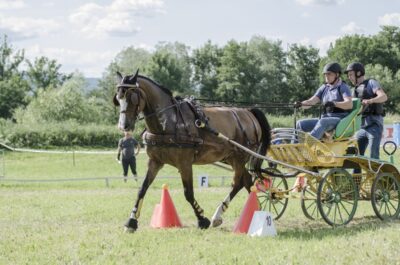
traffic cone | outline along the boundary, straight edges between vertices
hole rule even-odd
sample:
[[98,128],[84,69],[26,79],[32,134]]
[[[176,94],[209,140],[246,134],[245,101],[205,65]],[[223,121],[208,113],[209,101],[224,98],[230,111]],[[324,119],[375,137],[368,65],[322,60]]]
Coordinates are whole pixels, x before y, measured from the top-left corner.
[[174,205],[172,200],[168,191],[168,187],[165,183],[162,187],[162,194],[160,203],[155,206],[151,220],[150,226],[154,228],[159,228],[178,227],[182,227],[182,225]]
[[256,193],[257,192],[257,188],[253,186],[252,185],[251,190],[246,203],[242,211],[238,221],[236,223],[233,229],[234,234],[235,233],[247,233],[251,222],[253,217],[254,212],[259,210],[259,205]]

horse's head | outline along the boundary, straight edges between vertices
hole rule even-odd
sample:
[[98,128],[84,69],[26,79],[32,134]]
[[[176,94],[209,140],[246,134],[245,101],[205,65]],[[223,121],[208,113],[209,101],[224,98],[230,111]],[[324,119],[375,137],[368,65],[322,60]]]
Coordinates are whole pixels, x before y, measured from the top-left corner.
[[123,77],[121,73],[117,72],[118,82],[116,95],[115,93],[113,100],[115,106],[120,106],[120,113],[119,117],[118,128],[125,131],[134,130],[136,121],[139,113],[143,110],[145,105],[145,101],[143,97],[142,92],[137,81],[139,69],[136,74]]

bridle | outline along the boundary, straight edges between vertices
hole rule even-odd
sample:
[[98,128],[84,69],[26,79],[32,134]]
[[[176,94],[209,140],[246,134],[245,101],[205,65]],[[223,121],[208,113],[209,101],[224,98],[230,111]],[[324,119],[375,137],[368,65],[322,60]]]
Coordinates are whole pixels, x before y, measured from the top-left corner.
[[[140,111],[141,95],[141,88],[140,88],[138,83],[134,84],[121,84],[117,85],[117,89],[122,88],[127,88],[123,95],[120,99],[122,99],[126,98],[126,94],[130,91],[137,94],[138,100],[137,106],[136,113],[137,114],[134,120],[134,122],[142,120],[146,118],[148,118],[163,112],[171,108],[176,107],[180,104],[177,100],[172,100],[176,102],[175,103],[165,107],[147,115],[143,115],[143,117],[138,118],[138,115]],[[126,114],[126,109],[119,112],[122,114]]]
[[[138,84],[137,82],[135,85],[131,84],[121,84],[117,85],[117,89],[122,88],[129,88],[127,89],[126,89],[123,95],[120,99],[126,99],[127,102],[128,100],[126,97],[128,91],[132,91],[132,93],[136,93],[137,94],[138,102],[137,101],[136,116],[134,122],[136,122],[137,117],[140,110],[141,96],[140,88]],[[122,114],[126,114],[126,109],[119,112]]]

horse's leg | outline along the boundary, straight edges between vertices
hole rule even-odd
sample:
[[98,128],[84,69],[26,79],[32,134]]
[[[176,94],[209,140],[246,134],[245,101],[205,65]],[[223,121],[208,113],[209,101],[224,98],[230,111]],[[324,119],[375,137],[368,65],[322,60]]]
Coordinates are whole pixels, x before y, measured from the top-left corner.
[[126,223],[125,222],[125,227],[127,232],[134,232],[138,227],[138,223],[137,219],[139,218],[143,200],[148,188],[151,184],[155,178],[155,177],[164,164],[159,162],[152,159],[149,159],[148,165],[148,169],[144,180],[138,194],[135,205],[131,212],[130,217]]
[[251,183],[251,176],[245,168],[243,165],[242,167],[238,168],[235,169],[235,173],[232,185],[232,188],[230,192],[223,201],[217,208],[212,218],[212,225],[213,227],[217,227],[221,225],[223,221],[222,216],[222,215],[227,209],[229,205],[229,204],[238,192],[245,186],[248,191],[250,191]]
[[198,227],[202,229],[206,229],[210,226],[210,222],[208,218],[204,217],[204,211],[197,202],[194,197],[193,182],[193,178],[192,165],[186,165],[188,166],[181,167],[179,171],[180,171],[182,181],[184,188],[184,194],[186,199],[190,204],[191,205],[198,220]]
[[253,186],[253,183],[252,176],[248,171],[246,168],[243,173],[243,177],[242,178],[243,184],[246,189],[248,192],[249,194],[251,190],[251,186]]

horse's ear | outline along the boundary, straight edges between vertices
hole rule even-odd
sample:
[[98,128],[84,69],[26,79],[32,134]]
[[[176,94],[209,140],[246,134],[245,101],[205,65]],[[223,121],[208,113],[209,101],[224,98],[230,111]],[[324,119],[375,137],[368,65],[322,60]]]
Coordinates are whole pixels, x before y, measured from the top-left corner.
[[117,99],[117,94],[115,94],[113,98],[113,102],[115,106],[120,106],[119,101]]
[[123,78],[122,74],[118,71],[117,72],[117,79],[118,83],[121,83]]
[[130,80],[132,83],[136,83],[137,81],[138,74],[139,72],[139,67],[134,75],[132,75],[132,78],[131,76]]

